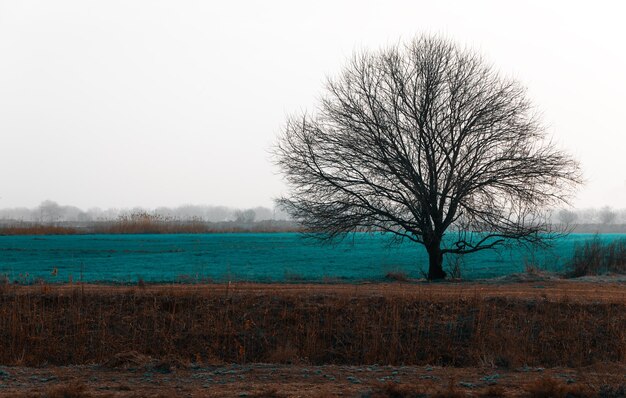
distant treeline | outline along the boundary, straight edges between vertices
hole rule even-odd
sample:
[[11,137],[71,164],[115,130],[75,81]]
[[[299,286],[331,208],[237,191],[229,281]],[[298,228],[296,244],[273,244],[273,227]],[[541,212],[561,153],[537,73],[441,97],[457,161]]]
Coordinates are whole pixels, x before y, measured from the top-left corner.
[[578,225],[580,226],[598,224],[603,225],[626,224],[626,209],[614,209],[608,206],[600,208],[572,209],[558,209],[551,212],[552,222],[559,224]]
[[227,221],[221,222],[208,222],[200,220],[168,220],[157,217],[140,217],[134,214],[133,216],[112,221],[65,221],[52,224],[47,224],[25,221],[0,221],[0,235],[63,235],[86,234],[151,234],[174,233],[203,233],[266,232],[295,232],[301,229],[294,221],[282,220],[267,220],[248,222]]
[[169,221],[185,221],[226,222],[230,221],[241,222],[248,222],[270,220],[290,220],[289,215],[285,212],[278,208],[257,207],[245,209],[240,209],[223,206],[195,205],[184,205],[176,207],[159,207],[151,210],[138,207],[127,209],[108,208],[108,209],[92,208],[85,210],[69,205],[60,205],[53,201],[47,200],[34,208],[21,207],[0,209],[0,221],[13,221],[34,222],[42,224],[56,224],[62,222],[77,222],[110,221],[116,220],[134,215],[148,214]]
[[[69,205],[61,205],[49,199],[34,208],[21,207],[0,209],[0,221],[14,221],[35,222],[43,224],[52,224],[60,222],[70,222],[109,221],[116,220],[121,217],[128,217],[134,214],[148,214],[161,217],[170,220],[199,220],[210,222],[246,221],[247,222],[269,220],[290,220],[289,214],[278,207],[270,208],[260,206],[246,209],[241,209],[224,206],[198,205],[183,205],[176,207],[159,207],[152,209],[147,209],[139,207],[129,208],[115,208],[103,209],[95,207],[85,210]],[[600,224],[605,225],[626,224],[626,209],[616,209],[606,206],[601,208],[571,209],[555,209],[550,212],[551,221],[555,224],[584,225],[591,225]]]
[[188,205],[173,208],[161,207],[151,210],[139,208],[127,209],[109,209],[105,210],[94,208],[84,211],[74,206],[63,206],[51,201],[45,201],[35,208],[16,208],[0,210],[0,235],[85,234],[100,233],[193,233],[246,232],[282,232],[299,231],[299,226],[288,218],[288,214],[277,208],[273,209],[258,207],[246,209],[236,209],[223,206],[210,206]]
[[[130,209],[105,209],[93,208],[86,210],[73,206],[65,206],[49,200],[42,202],[37,208],[18,208],[0,209],[0,235],[105,233],[200,233],[223,232],[283,232],[300,231],[301,227],[279,208],[258,207],[245,209],[239,209],[222,206],[188,205],[173,207],[160,207],[150,210],[137,207]],[[572,232],[585,233],[626,233],[626,209],[613,209],[608,206],[598,209],[582,209],[578,210],[558,209],[550,212],[550,221],[556,225],[567,226]]]
[[571,225],[571,232],[576,233],[604,233],[602,234],[611,233],[626,233],[626,223],[622,223],[618,224],[575,224]]
[[567,225],[571,228],[572,232],[583,233],[626,233],[626,209],[616,209],[606,206],[599,209],[593,208],[573,210],[569,209],[562,209],[551,212],[551,220],[553,224]]

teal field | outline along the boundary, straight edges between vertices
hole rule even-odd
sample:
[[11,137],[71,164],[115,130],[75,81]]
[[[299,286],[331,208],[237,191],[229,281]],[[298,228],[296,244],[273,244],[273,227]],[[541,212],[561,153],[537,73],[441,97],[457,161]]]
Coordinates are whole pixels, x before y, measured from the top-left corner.
[[[427,265],[426,253],[421,246],[413,243],[391,244],[384,235],[358,234],[335,245],[320,245],[296,233],[231,233],[224,234],[85,235],[41,236],[0,236],[0,274],[12,281],[27,283],[42,279],[49,282],[63,282],[72,281],[126,283],[141,280],[153,282],[177,282],[245,280],[258,282],[341,281],[382,280],[388,272],[401,272],[412,278],[420,278]],[[575,245],[593,238],[594,234],[572,234],[554,241],[552,246],[545,249],[514,246],[496,251],[486,251],[472,254],[458,260],[462,279],[490,278],[521,272],[530,266],[551,271],[562,270],[571,257]],[[622,234],[605,234],[597,236],[606,242],[626,236]],[[447,258],[448,268],[457,259]]]

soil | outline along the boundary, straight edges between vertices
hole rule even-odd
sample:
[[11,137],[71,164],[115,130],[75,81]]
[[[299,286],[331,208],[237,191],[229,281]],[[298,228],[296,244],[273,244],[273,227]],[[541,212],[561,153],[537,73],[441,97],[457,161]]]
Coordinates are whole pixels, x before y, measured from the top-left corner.
[[434,283],[415,281],[380,283],[365,282],[356,284],[334,283],[260,283],[238,282],[190,284],[145,284],[139,285],[63,284],[6,285],[13,291],[18,293],[51,293],[61,295],[76,294],[77,288],[86,293],[95,293],[105,295],[152,293],[172,295],[208,294],[213,295],[219,294],[230,295],[240,293],[288,295],[331,295],[355,297],[360,296],[383,296],[423,297],[432,300],[446,300],[472,296],[489,297],[506,297],[512,299],[531,299],[566,300],[586,302],[605,302],[626,303],[626,279],[616,276],[598,276],[573,279],[562,279],[550,274],[514,274],[502,279],[491,279],[475,281],[450,281]]
[[484,396],[489,391],[497,391],[504,396],[524,396],[538,384],[547,380],[550,384],[580,391],[616,391],[626,383],[626,367],[617,363],[578,369],[556,368],[552,369],[534,368],[502,369],[490,367],[478,368],[410,367],[372,366],[322,366],[255,364],[239,365],[233,364],[225,366],[196,367],[184,369],[175,369],[144,367],[121,369],[110,368],[96,365],[90,366],[49,367],[42,368],[5,367],[0,370],[0,396],[37,396],[42,393],[52,397],[54,392],[65,392],[65,396],[72,396],[67,391],[78,391],[80,396],[109,397],[157,396],[172,397],[243,397],[247,396],[322,397],[340,396],[351,397],[366,397],[391,389],[429,394],[456,392],[468,396]]

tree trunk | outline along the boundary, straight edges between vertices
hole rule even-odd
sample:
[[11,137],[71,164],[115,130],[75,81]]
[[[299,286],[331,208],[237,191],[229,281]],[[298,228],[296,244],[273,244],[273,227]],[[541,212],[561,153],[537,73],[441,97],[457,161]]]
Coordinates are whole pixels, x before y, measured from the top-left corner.
[[443,254],[440,247],[440,241],[436,241],[432,242],[426,247],[429,257],[429,263],[428,280],[441,280],[446,278],[446,273],[443,269]]

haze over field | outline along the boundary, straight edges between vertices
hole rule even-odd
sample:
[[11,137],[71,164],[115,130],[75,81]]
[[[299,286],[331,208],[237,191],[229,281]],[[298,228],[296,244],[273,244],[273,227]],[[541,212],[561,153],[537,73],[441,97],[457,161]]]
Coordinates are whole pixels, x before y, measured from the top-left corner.
[[2,183],[0,187],[0,208],[35,207],[48,198],[86,210],[92,208],[175,207],[185,203],[223,204],[234,208],[273,207],[272,200],[286,191],[268,152],[287,115],[315,106],[326,76],[337,74],[354,50],[379,47],[410,38],[421,32],[442,34],[483,53],[501,72],[523,82],[555,141],[580,161],[587,181],[572,204],[577,208],[623,207],[626,202],[626,141],[622,118],[626,95],[623,8],[620,2],[578,3],[526,1],[515,6],[494,1],[472,2],[357,1],[296,3],[287,1],[239,2],[110,1],[97,3],[74,0],[51,2],[30,0],[9,2],[0,0],[0,125]]
[[[146,213],[161,216],[168,220],[200,220],[210,222],[225,222],[229,221],[248,222],[270,220],[288,220],[290,216],[279,208],[268,208],[259,206],[246,209],[239,209],[223,206],[193,205],[186,205],[174,207],[159,207],[152,209],[144,209],[139,207],[129,208],[109,208],[105,209],[97,208],[82,209],[71,205],[62,205],[50,200],[45,200],[38,206],[31,208],[21,207],[0,209],[0,221],[19,221],[43,223],[71,222],[76,221],[84,222],[114,220],[121,217]],[[616,216],[621,215],[617,211]],[[624,214],[626,221],[626,210]]]
[[[146,214],[163,217],[163,220],[178,221],[186,221],[193,220],[209,222],[225,222],[248,223],[256,221],[279,220],[291,220],[290,215],[278,206],[270,208],[261,206],[240,209],[224,206],[198,205],[184,205],[172,207],[162,206],[148,209],[139,207],[127,208],[100,208],[96,207],[84,209],[71,205],[60,204],[54,201],[47,200],[34,207],[0,208],[0,224],[12,224],[16,221],[21,222],[51,224],[66,222],[85,222],[110,221],[134,215]],[[601,225],[621,225],[622,229],[626,224],[626,208],[618,209],[606,206],[600,208],[587,208],[574,210],[566,209],[555,209],[550,212],[550,221],[555,224],[580,225],[588,224]]]

